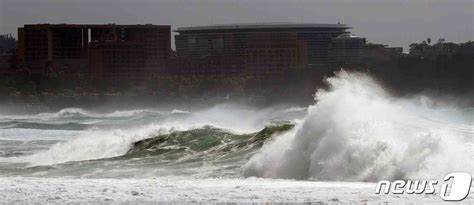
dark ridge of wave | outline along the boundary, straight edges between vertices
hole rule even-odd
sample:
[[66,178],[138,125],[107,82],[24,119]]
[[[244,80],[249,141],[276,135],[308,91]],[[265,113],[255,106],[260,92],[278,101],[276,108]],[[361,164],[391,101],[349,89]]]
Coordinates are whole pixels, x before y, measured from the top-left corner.
[[0,122],[0,128],[9,128],[14,125],[20,123],[19,121],[3,121],[5,122]]
[[6,122],[0,123],[0,129],[20,128],[27,129],[52,130],[83,130],[87,129],[91,126],[90,125],[78,123],[39,123],[29,122],[13,121],[9,121],[11,122]]
[[48,149],[51,145],[61,141],[53,140],[31,140],[27,141],[15,140],[0,140],[0,157],[6,158],[9,157],[16,157],[25,155],[29,155],[39,151]]
[[225,130],[209,126],[205,126],[201,128],[191,130],[174,132],[170,134],[162,135],[138,141],[133,144],[131,149],[122,157],[129,158],[158,157],[165,162],[182,162],[206,160],[216,160],[229,158],[233,156],[240,155],[252,151],[256,151],[262,146],[265,141],[274,136],[290,130],[295,125],[287,122],[273,124],[266,127],[257,133],[243,134],[234,134]]

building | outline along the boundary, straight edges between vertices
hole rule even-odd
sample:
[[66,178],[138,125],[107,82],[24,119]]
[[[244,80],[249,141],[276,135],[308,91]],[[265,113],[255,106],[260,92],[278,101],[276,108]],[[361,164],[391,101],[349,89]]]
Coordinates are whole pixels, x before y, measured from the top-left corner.
[[[265,24],[236,24],[177,28],[175,32],[179,34],[175,36],[177,55],[180,62],[193,61],[200,65],[208,61],[215,62],[203,73],[217,73],[213,69],[225,70],[224,73],[239,73],[249,75],[256,75],[280,73],[287,70],[331,65],[329,64],[343,62],[347,59],[337,55],[342,52],[348,57],[351,62],[360,58],[358,50],[366,40],[362,38],[343,40],[343,34],[349,34],[347,24],[303,24],[281,23],[267,23]],[[187,64],[178,69],[185,70],[197,70]],[[330,52],[333,47],[337,52]],[[345,48],[352,50],[346,52]],[[231,60],[220,60],[218,59],[233,59]]]
[[150,71],[162,69],[171,53],[171,27],[167,25],[117,25],[113,24],[99,25],[57,24],[38,24],[34,25],[26,25],[18,30],[18,56],[20,65],[24,66],[35,72],[40,72],[49,69],[64,73],[86,73],[100,79],[121,79],[138,81],[142,80]]
[[403,48],[401,47],[388,47],[387,45],[381,44],[376,44],[368,43],[363,46],[362,53],[362,60],[366,63],[370,63],[384,61],[395,59],[399,59],[403,54]]
[[131,80],[136,84],[141,84],[149,77],[163,73],[171,54],[171,30],[170,26],[143,25],[137,25],[135,26],[111,26],[103,28],[97,28],[91,31],[91,41],[89,45],[89,54],[91,71],[93,76],[100,79],[117,80]]
[[12,73],[13,71],[13,67],[15,64],[15,59],[16,55],[12,54],[0,54],[0,75],[7,75]]
[[332,65],[339,66],[350,64],[361,64],[362,60],[363,49],[366,42],[366,38],[361,38],[349,33],[345,33],[340,35],[335,38],[333,38],[329,48],[328,55],[328,63]]
[[17,42],[15,38],[10,34],[5,34],[7,35],[0,35],[0,54],[8,54],[15,53],[16,48],[17,46]]

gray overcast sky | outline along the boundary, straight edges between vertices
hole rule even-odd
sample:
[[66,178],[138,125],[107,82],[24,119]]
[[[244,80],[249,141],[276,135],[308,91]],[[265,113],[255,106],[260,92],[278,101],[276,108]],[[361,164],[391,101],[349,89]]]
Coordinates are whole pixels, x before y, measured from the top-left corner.
[[43,23],[91,23],[142,24],[146,23],[157,24],[170,24],[174,28],[182,26],[191,26],[215,24],[265,22],[346,23],[355,28],[351,31],[357,35],[367,38],[369,42],[382,43],[392,46],[402,46],[406,48],[410,42],[418,42],[430,37],[435,40],[441,37],[454,42],[463,42],[474,39],[474,0],[361,0],[357,1],[343,0],[179,0],[0,0],[0,33],[11,33],[16,35],[16,28],[24,24]]

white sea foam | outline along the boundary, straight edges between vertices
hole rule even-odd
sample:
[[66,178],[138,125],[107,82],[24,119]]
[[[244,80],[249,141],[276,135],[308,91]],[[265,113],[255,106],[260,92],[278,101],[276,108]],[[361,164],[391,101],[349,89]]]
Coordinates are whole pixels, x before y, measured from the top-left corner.
[[[273,142],[269,143],[245,165],[244,171],[247,176],[253,176],[277,178],[292,178],[301,179],[314,178],[322,180],[367,181],[375,181],[381,179],[410,178],[440,178],[452,171],[465,171],[474,173],[474,157],[473,128],[472,121],[463,123],[454,124],[439,118],[437,111],[426,106],[426,99],[420,103],[415,99],[398,99],[388,96],[376,82],[366,75],[341,71],[334,77],[327,80],[331,88],[327,91],[321,90],[317,92],[316,99],[317,103],[309,108],[308,114],[301,124],[296,127],[294,131],[279,137]],[[456,118],[455,114],[450,118]]]
[[[352,204],[417,203],[439,204],[443,202],[438,195],[391,195],[378,196],[374,195],[375,183],[333,182],[326,182],[262,179],[251,178],[247,179],[196,179],[168,177],[164,178],[142,179],[116,179],[112,178],[102,179],[72,178],[31,178],[16,177],[14,178],[0,178],[0,203],[5,204],[27,203],[58,204],[82,204],[86,203],[99,204],[145,204],[168,203],[176,204],[191,203],[241,203],[245,204],[288,203]],[[463,202],[472,203],[474,198],[470,196]]]
[[291,107],[282,111],[285,113],[296,112],[302,112],[307,110],[307,107]]
[[170,112],[173,114],[188,114],[191,112],[188,111],[176,109],[175,109]]

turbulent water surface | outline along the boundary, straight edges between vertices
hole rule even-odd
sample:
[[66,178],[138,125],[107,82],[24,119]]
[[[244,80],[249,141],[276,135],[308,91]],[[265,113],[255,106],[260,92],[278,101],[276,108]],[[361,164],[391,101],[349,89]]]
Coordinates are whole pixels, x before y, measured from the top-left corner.
[[[425,195],[379,196],[374,194],[375,182],[382,179],[440,179],[450,171],[465,171],[474,175],[473,108],[439,107],[431,106],[435,100],[422,97],[399,99],[391,97],[376,83],[367,76],[342,72],[337,77],[327,79],[331,89],[317,92],[315,104],[307,108],[280,106],[263,109],[258,109],[232,104],[224,104],[200,111],[166,110],[136,110],[107,113],[94,112],[76,108],[68,108],[55,113],[15,116],[0,115],[0,203],[43,202],[53,203],[80,202],[112,203],[117,202],[359,202],[376,201],[395,202],[417,200],[437,203],[441,201],[437,195]],[[467,200],[473,202],[472,192]]]

